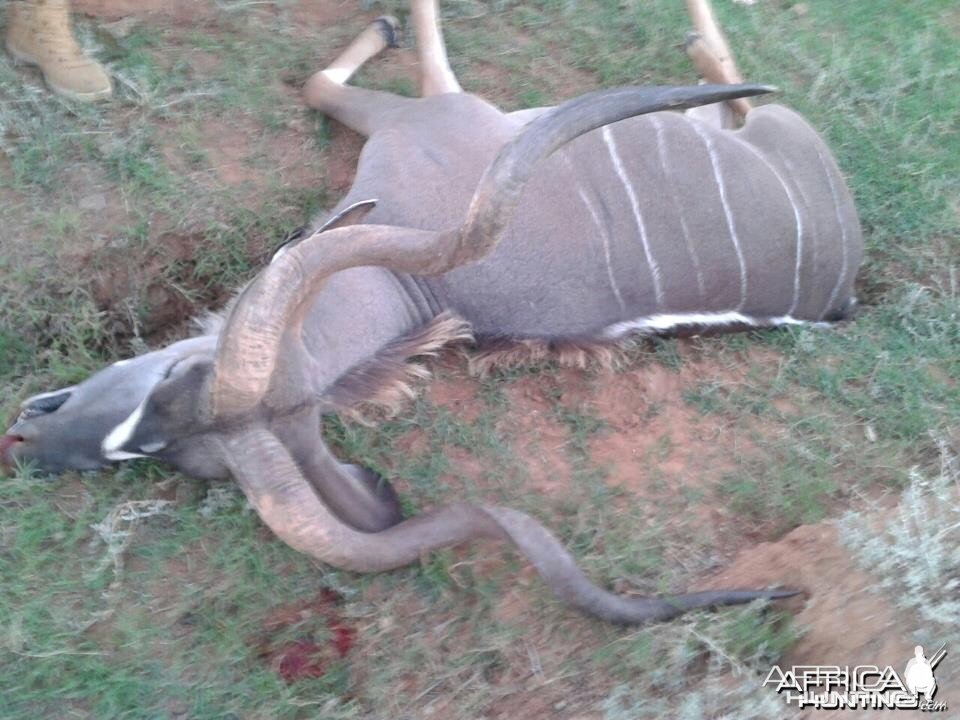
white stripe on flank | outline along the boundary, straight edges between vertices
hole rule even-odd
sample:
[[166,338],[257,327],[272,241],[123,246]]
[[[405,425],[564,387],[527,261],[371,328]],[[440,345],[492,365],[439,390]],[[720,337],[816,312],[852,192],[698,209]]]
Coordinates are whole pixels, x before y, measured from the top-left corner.
[[[810,258],[809,264],[811,268],[817,268],[817,242],[818,238],[815,223],[809,235],[808,233]],[[782,161],[789,175],[796,175],[796,168],[794,163],[779,148],[774,151]],[[802,184],[798,182],[796,188],[803,206],[806,210],[809,218],[812,204]],[[813,294],[815,287],[815,282],[811,282],[810,293]]]
[[558,153],[574,177],[574,181],[576,185],[578,194],[584,204],[588,210],[601,238],[609,284],[622,312],[626,312],[626,307],[613,271],[609,237],[596,209],[594,205],[583,190],[577,178],[576,173],[567,154],[561,149]]
[[722,177],[717,154],[713,139],[709,134],[704,132],[700,124],[696,121],[692,121],[691,125],[704,142],[711,162],[715,181],[718,187],[719,195],[724,212],[729,235],[738,260],[740,272],[740,301],[736,309],[740,310],[744,307],[747,297],[747,280],[745,259],[736,232],[732,212],[726,194],[726,190]]
[[651,273],[655,296],[658,306],[663,306],[663,294],[661,283],[660,270],[652,255],[643,219],[640,210],[638,199],[624,169],[612,134],[608,125],[602,128],[602,135],[617,174],[623,185],[630,200],[633,214],[639,230],[642,244],[648,265]]
[[667,155],[662,123],[654,114],[648,117],[655,129],[657,141],[658,153],[662,170],[669,186],[671,198],[676,209],[685,243],[695,271],[700,299],[705,300],[706,292],[704,279],[698,256],[690,234],[680,202],[676,187],[670,180],[670,166]]
[[848,269],[848,251],[847,247],[848,241],[846,225],[843,221],[840,203],[835,183],[821,151],[818,146],[817,153],[819,162],[827,177],[836,216],[841,232],[841,269],[836,283],[820,316],[821,318],[833,307],[837,295],[845,280]]
[[737,140],[744,147],[751,151],[775,176],[783,188],[794,214],[796,233],[796,250],[793,299],[786,315],[791,315],[795,312],[799,302],[801,263],[803,243],[803,236],[804,228],[801,213],[797,202],[785,179],[775,167],[758,149],[731,133],[730,136]]
[[[811,323],[787,315],[775,317],[755,317],[746,315],[736,311],[724,311],[720,312],[699,312],[668,314],[656,314],[614,324],[606,328],[603,333],[604,337],[614,339],[632,332],[647,334],[662,333],[681,328],[693,326],[712,327],[720,327],[732,325],[746,325],[754,327],[772,327],[788,325],[811,325]],[[817,327],[826,323],[812,323]]]
[[105,458],[109,460],[122,460],[145,457],[142,455],[119,450],[129,441],[141,419],[146,405],[149,399],[149,394],[128,417],[108,434],[102,444],[101,449]]

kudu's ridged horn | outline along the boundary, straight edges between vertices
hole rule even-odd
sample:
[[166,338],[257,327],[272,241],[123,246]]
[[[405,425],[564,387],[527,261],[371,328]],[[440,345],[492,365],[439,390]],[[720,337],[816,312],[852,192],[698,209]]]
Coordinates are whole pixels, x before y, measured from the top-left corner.
[[269,430],[257,428],[235,434],[223,440],[225,453],[237,482],[264,522],[288,545],[323,562],[344,569],[360,572],[386,571],[415,562],[426,552],[480,538],[508,540],[528,559],[554,593],[566,603],[586,613],[614,623],[631,624],[665,620],[692,609],[744,603],[757,599],[779,599],[797,594],[790,590],[755,591],[723,590],[686,594],[665,598],[622,597],[602,590],[585,577],[561,543],[535,519],[521,512],[501,507],[460,503],[433,510],[377,533],[363,533],[342,522],[317,496],[282,443]]
[[[275,368],[281,334],[297,330],[310,302],[330,274],[353,266],[380,265],[395,271],[425,275],[443,273],[489,254],[508,225],[525,182],[530,178],[537,163],[567,142],[591,130],[639,114],[714,102],[771,91],[760,85],[677,88],[624,88],[598,92],[573,100],[536,121],[500,152],[479,183],[463,226],[456,231],[430,232],[397,227],[362,225],[332,230],[304,241],[280,257],[246,290],[231,314],[218,348],[212,400],[214,415],[221,419],[240,416],[262,404],[278,411],[267,391]],[[690,609],[790,596],[793,591],[721,591],[689,594],[663,599],[621,597],[602,590],[587,579],[557,539],[532,517],[517,511],[494,506],[461,504],[441,507],[377,533],[361,532],[341,521],[322,501],[283,443],[267,428],[250,426],[223,437],[223,454],[240,486],[267,525],[290,546],[337,567],[362,572],[392,569],[414,562],[425,552],[479,538],[507,540],[518,548],[562,600],[587,613],[621,624],[667,619]]]
[[420,275],[437,275],[482,258],[492,250],[510,221],[525,183],[529,180],[537,163],[571,140],[591,130],[641,114],[690,107],[772,92],[776,89],[758,84],[676,87],[628,87],[597,91],[571,100],[532,122],[519,136],[505,146],[483,176],[475,192],[463,227],[439,233],[392,226],[360,225],[331,230],[304,241],[276,259],[242,294],[230,315],[219,341],[211,392],[212,416],[222,419],[236,418],[256,407],[264,399],[276,365],[281,336],[289,327],[297,328],[310,302],[329,275],[351,267],[377,265],[396,271]]

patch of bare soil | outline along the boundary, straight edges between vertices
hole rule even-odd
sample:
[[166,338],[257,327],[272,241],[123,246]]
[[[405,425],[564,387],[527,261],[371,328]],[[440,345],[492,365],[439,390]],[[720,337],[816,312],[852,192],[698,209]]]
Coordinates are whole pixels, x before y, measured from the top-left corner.
[[329,188],[337,195],[344,195],[350,189],[355,175],[357,160],[365,140],[361,136],[338,123],[332,122],[330,130],[330,149],[327,155],[325,167],[325,175]]
[[[556,500],[574,496],[571,423],[577,423],[576,416],[600,419],[603,428],[589,435],[585,446],[591,463],[604,472],[604,483],[627,493],[619,502],[642,503],[652,517],[663,517],[665,505],[692,515],[722,536],[724,526],[734,521],[714,501],[717,483],[736,466],[736,456],[750,450],[754,428],[730,423],[720,415],[705,415],[689,405],[683,395],[703,381],[737,385],[750,365],[768,361],[758,348],[737,367],[693,352],[689,344],[680,344],[689,358],[678,370],[653,362],[636,364],[621,372],[605,371],[585,372],[573,369],[523,376],[500,386],[510,412],[501,422],[500,432],[513,443],[514,454],[526,471],[525,488]],[[476,394],[479,384],[467,376],[461,363],[447,360],[440,377],[433,379],[425,390],[426,398],[466,421],[473,421],[484,406]],[[724,538],[724,553],[731,553],[753,539],[765,539],[763,528],[747,534],[740,529]],[[411,450],[423,447],[413,431],[409,440]],[[471,459],[456,458],[461,467]]]
[[729,457],[734,449],[723,444],[731,439],[722,421],[714,417],[703,416],[685,402],[683,393],[703,381],[719,379],[734,383],[728,368],[714,361],[705,359],[674,370],[652,363],[621,374],[602,378],[596,382],[586,400],[610,430],[594,440],[590,447],[598,461],[610,463],[610,482],[643,495],[647,488],[642,476],[654,464],[664,476],[680,481],[687,479],[701,484],[730,467],[729,460],[720,467],[711,462],[709,468],[704,466],[703,459],[718,454]]
[[[803,589],[803,596],[783,602],[793,613],[797,626],[804,630],[803,637],[780,663],[781,668],[794,665],[865,665],[892,666],[900,673],[913,654],[919,624],[909,613],[894,606],[890,599],[874,589],[875,581],[858,567],[848,552],[839,543],[835,526],[827,522],[797,528],[778,541],[760,544],[741,552],[732,564],[708,582],[708,587],[759,587],[782,585]],[[938,668],[937,678],[939,689],[935,700],[946,702],[950,709],[960,707],[960,672],[955,661],[951,666],[946,662]],[[857,717],[867,719],[892,717],[888,711],[857,711]],[[812,720],[850,714],[817,710],[805,715]],[[929,713],[898,711],[896,717],[930,717]]]
[[[182,269],[177,274],[185,278],[192,274],[185,269],[194,265],[194,253],[198,244],[197,238],[191,235],[169,233],[157,237],[153,249],[131,264],[129,255],[122,259],[114,253],[100,253],[101,262],[94,261],[96,256],[85,258],[80,264],[91,277],[92,296],[99,307],[110,309],[117,326],[108,328],[112,333],[121,334],[132,324],[140,335],[150,335],[160,332],[196,314],[203,302],[170,277],[171,267],[178,266]],[[224,296],[215,292],[201,298],[215,302]]]
[[[197,128],[196,145],[202,149],[213,175],[197,173],[190,163],[191,148],[184,144],[175,127],[162,126],[158,129],[159,141],[164,159],[171,169],[190,176],[200,185],[248,190],[238,198],[243,202],[255,202],[271,184],[289,187],[320,188],[330,173],[321,160],[309,135],[306,120],[296,115],[282,128],[266,131],[261,123],[248,116],[237,115],[228,117],[207,116]],[[351,158],[354,165],[359,151],[358,145]]]
[[355,22],[359,4],[352,0],[325,0],[321,2],[314,0],[299,0],[285,5],[284,10],[290,13],[297,26],[306,29],[316,29],[334,26],[339,26],[347,22]]
[[[528,376],[509,384],[504,390],[511,412],[507,421],[510,425],[511,433],[515,439],[515,451],[526,469],[530,489],[549,497],[556,497],[556,493],[569,493],[571,489],[571,470],[567,448],[570,438],[568,429],[557,418],[550,396],[556,391],[557,380],[546,376]],[[565,388],[584,381],[584,375],[571,372],[571,379],[560,382]]]

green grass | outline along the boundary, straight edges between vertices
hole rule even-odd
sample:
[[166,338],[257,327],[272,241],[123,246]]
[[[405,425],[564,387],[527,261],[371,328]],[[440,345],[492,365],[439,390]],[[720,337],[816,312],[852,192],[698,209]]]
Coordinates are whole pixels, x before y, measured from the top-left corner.
[[[960,203],[960,16],[952,0],[901,2],[812,0],[744,5],[716,0],[715,7],[746,77],[781,87],[781,101],[803,113],[824,134],[851,186],[865,231],[868,257],[857,282],[863,308],[855,320],[831,331],[787,330],[690,341],[660,341],[636,348],[624,373],[569,376],[552,366],[512,370],[475,383],[470,420],[454,406],[422,399],[372,429],[331,417],[324,432],[342,457],[379,471],[401,490],[406,511],[461,498],[501,502],[533,513],[556,531],[591,577],[651,594],[681,590],[721,565],[751,537],[777,537],[794,526],[862,508],[862,497],[907,487],[936,474],[940,439],[954,437],[960,420]],[[477,717],[526,713],[536,717],[775,717],[785,710],[757,691],[756,677],[792,646],[799,632],[782,613],[753,606],[642,629],[623,630],[577,616],[554,601],[513,552],[494,545],[437,553],[408,569],[372,577],[330,571],[273,539],[233,488],[185,480],[156,465],[139,463],[111,472],[40,479],[26,470],[0,482],[0,717],[192,718]],[[332,173],[339,130],[302,108],[295,88],[360,29],[369,16],[316,27],[295,24],[292,5],[226,2],[203,24],[172,23],[162,15],[138,22],[127,36],[116,40],[87,18],[77,19],[80,40],[111,66],[117,92],[112,102],[88,108],[45,94],[36,73],[0,61],[0,413],[7,417],[27,395],[78,381],[102,364],[186,333],[186,315],[221,302],[260,267],[285,234],[337,198]],[[547,2],[449,2],[443,7],[451,61],[464,86],[510,109],[550,104],[601,85],[688,83],[696,79],[680,47],[687,25],[680,0]],[[705,452],[715,482],[695,485],[665,468],[685,450],[665,431],[633,468],[656,493],[655,501],[610,483],[611,467],[596,452],[618,430],[590,399],[598,382],[631,383],[659,369],[684,378],[684,410],[735,440]],[[278,609],[313,600],[326,587],[344,596],[339,611],[358,632],[358,648],[319,677],[284,683],[269,654],[294,641],[326,642],[330,629],[315,614],[267,630]],[[125,501],[160,500],[162,512],[117,527],[131,533],[116,565],[97,526]],[[385,55],[359,74],[358,84],[413,96],[418,85]],[[563,439],[559,448],[536,443],[511,400],[527,389],[543,395],[545,416],[532,425]],[[533,448],[556,458],[564,491],[536,487],[526,457]],[[861,529],[851,543],[866,557],[898,554],[896,529],[877,540]],[[938,620],[955,611],[947,595],[915,593]],[[677,408],[653,402],[642,412],[640,433]],[[728,372],[699,379],[689,370],[705,359]],[[696,511],[716,507],[730,527],[706,525]],[[955,535],[937,539],[941,560],[956,554]],[[296,161],[281,174],[276,155],[292,145]],[[406,15],[400,2],[388,2],[372,11]],[[882,569],[896,592],[896,567]]]
[[[102,522],[108,510],[127,498],[146,497],[161,474],[141,466],[120,473],[122,485],[103,484],[92,477],[56,487],[48,481],[22,476],[5,482],[1,525],[6,531],[14,521],[19,529],[7,544],[0,572],[4,601],[0,606],[3,647],[0,661],[5,677],[0,710],[4,717],[53,716],[71,710],[94,717],[154,717],[165,708],[179,707],[191,717],[219,718],[228,713],[259,713],[265,717],[297,717],[290,690],[257,655],[262,642],[282,643],[286,638],[273,635],[261,625],[267,610],[336,584],[306,560],[274,542],[259,548],[257,521],[236,502],[205,515],[197,498],[181,501],[164,512],[116,528],[133,534],[119,570],[110,562],[105,542],[90,527]],[[327,678],[301,682],[298,692],[328,700],[337,686]],[[323,623],[312,622],[295,630],[323,632]]]
[[877,580],[898,602],[898,606],[923,617],[925,643],[956,641],[960,606],[956,599],[956,590],[960,584],[956,561],[960,554],[957,538],[960,533],[960,504],[957,500],[956,488],[960,478],[960,461],[954,449],[945,440],[939,440],[940,462],[939,472],[921,473],[917,468],[911,471],[908,485],[901,497],[896,514],[880,528],[876,527],[876,508],[871,506],[846,513],[840,524],[841,539],[852,549],[861,568]]

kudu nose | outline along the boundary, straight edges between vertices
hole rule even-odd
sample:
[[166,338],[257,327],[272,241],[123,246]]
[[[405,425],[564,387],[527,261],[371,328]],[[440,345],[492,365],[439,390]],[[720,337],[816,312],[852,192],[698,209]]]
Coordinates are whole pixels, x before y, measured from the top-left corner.
[[24,438],[19,435],[5,434],[0,439],[0,469],[7,470],[11,469],[13,465],[13,461],[12,448],[18,444],[23,442]]

